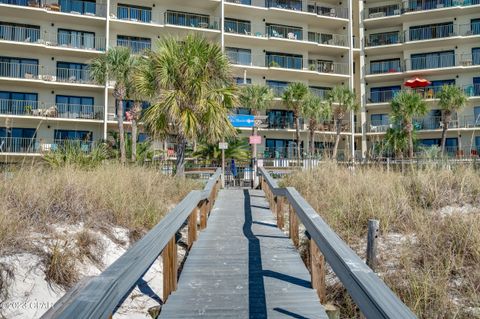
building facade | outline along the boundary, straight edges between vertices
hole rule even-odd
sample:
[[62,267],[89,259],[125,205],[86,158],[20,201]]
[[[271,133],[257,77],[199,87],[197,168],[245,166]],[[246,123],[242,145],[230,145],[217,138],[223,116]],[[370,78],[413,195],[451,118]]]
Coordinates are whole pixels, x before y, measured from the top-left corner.
[[[112,46],[128,46],[135,54],[154,46],[156,40],[168,35],[183,36],[194,31],[221,45],[232,63],[235,79],[240,85],[265,84],[271,87],[276,97],[265,114],[265,125],[259,130],[262,140],[259,157],[271,158],[294,157],[296,148],[293,115],[283,104],[280,97],[289,82],[302,81],[323,98],[334,85],[347,85],[356,91],[361,109],[342,123],[340,153],[346,160],[354,154],[358,159],[372,155],[389,126],[389,102],[396,92],[403,89],[403,82],[413,76],[421,76],[431,81],[432,85],[422,91],[430,107],[429,115],[416,121],[419,141],[427,145],[438,144],[441,133],[435,95],[441,85],[453,83],[462,87],[469,96],[469,104],[456,118],[449,133],[447,145],[453,149],[470,147],[469,154],[480,145],[480,0],[339,1],[275,0],[164,0],[147,1],[118,0],[102,1],[86,0],[0,0],[0,157],[2,161],[41,156],[42,152],[57,148],[64,140],[79,140],[87,150],[94,141],[107,137],[107,131],[116,130],[116,112],[112,85],[97,85],[89,78],[88,62]],[[333,123],[327,121],[320,124],[315,136],[315,146],[319,153],[332,148],[335,136]],[[301,121],[301,147],[307,149],[309,142],[307,121]],[[131,102],[123,101],[125,112],[131,107]],[[242,114],[249,111],[239,107],[235,112]],[[244,128],[243,135],[249,135],[251,130]]]

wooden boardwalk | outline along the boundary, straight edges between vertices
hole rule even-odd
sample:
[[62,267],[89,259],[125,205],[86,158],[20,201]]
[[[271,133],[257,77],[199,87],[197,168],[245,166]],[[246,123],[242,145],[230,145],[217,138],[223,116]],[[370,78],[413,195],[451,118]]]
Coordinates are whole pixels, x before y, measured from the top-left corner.
[[254,190],[221,190],[208,222],[208,227],[200,235],[189,254],[179,279],[178,288],[168,299],[162,308],[160,318],[193,318],[197,317],[214,318],[327,318],[316,293],[311,287],[310,276],[291,240],[280,230],[276,227],[276,222],[262,191]]

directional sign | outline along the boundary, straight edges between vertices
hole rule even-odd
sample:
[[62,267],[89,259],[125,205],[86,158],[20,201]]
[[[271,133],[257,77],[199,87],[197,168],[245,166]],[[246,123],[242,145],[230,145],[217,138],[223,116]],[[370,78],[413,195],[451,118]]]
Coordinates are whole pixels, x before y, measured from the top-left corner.
[[254,127],[255,120],[253,115],[231,115],[230,114],[229,119],[233,127],[240,128],[238,127],[250,128]]
[[249,136],[249,143],[252,144],[261,144],[261,136]]
[[220,142],[219,145],[219,149],[224,150],[228,149],[228,143],[224,142]]

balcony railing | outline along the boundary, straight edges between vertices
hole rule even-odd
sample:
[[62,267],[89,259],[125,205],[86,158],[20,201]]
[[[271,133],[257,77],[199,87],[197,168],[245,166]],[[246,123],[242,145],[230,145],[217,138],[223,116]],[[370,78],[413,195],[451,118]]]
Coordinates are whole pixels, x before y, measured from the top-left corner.
[[349,71],[347,63],[340,63],[325,61],[314,61],[310,60],[309,62],[308,60],[308,69],[312,71],[316,71],[320,73],[329,73],[342,74],[346,75]]
[[346,35],[336,34],[329,34],[313,32],[308,32],[308,41],[326,45],[347,46],[348,46],[347,40],[347,36]]
[[268,85],[268,86],[272,91],[275,97],[282,97],[287,87],[287,85]]
[[0,40],[8,41],[23,42],[33,43],[38,42],[41,36],[40,32],[40,28],[33,28],[17,26],[7,25],[0,25]]
[[232,51],[226,50],[226,54],[230,62],[230,63],[240,65],[252,65],[252,57],[251,53],[243,52]]
[[310,88],[310,92],[315,95],[323,99],[326,99],[328,97],[329,93],[332,90],[328,89],[324,89],[312,87]]
[[118,4],[116,10],[113,7],[113,12],[116,12],[116,18],[121,20],[125,20],[137,22],[152,23],[152,9],[146,9],[134,7],[126,6]]
[[39,65],[37,64],[24,63],[12,62],[0,62],[0,77],[16,78],[31,79],[39,79]]
[[58,104],[53,105],[36,101],[17,100],[5,99],[0,99],[0,114],[6,115],[27,116],[49,117],[54,118],[82,119],[101,120],[103,119],[104,110],[103,106],[64,104],[56,103]]
[[303,29],[301,28],[292,27],[277,25],[271,25],[266,27],[266,34],[271,38],[282,38],[292,40],[303,40]]
[[206,15],[201,15],[189,13],[172,11],[166,11],[164,19],[165,19],[165,24],[170,25],[174,25],[188,27],[206,29],[212,29],[219,30],[220,26],[218,19],[214,19],[213,23],[210,21],[210,17]]
[[59,46],[57,47],[76,49],[84,50],[105,51],[106,47],[106,41],[105,37],[95,36],[87,34],[71,34],[59,32],[59,33],[45,34],[46,44],[53,46]]
[[302,57],[298,57],[282,55],[281,55],[270,54],[265,56],[265,66],[270,67],[281,68],[292,69],[296,69],[300,70],[303,69],[303,63],[304,59]]
[[94,83],[90,76],[89,70],[85,69],[77,69],[61,68],[57,68],[56,71],[56,78],[52,80],[54,80],[57,82],[78,83],[79,84],[90,84]]
[[399,5],[397,4],[391,4],[393,5],[388,5],[369,8],[365,9],[364,19],[369,19],[386,17],[391,16],[400,15],[402,12]]
[[146,41],[132,40],[121,39],[117,39],[117,41],[112,43],[115,45],[123,47],[128,47],[134,53],[138,53],[142,52],[146,50],[150,50],[151,48],[151,42]]
[[386,61],[370,62],[372,63],[366,65],[366,73],[369,74],[381,74],[388,73],[403,72],[404,70],[403,63],[399,60],[395,60],[393,61]]
[[374,34],[370,34],[370,35],[367,40],[366,45],[368,47],[375,46],[390,45],[394,44],[401,43],[403,42],[403,38],[398,30],[393,32],[380,33]]
[[466,95],[470,97],[475,97],[480,96],[480,83],[474,83],[476,84],[466,85],[463,88]]
[[245,22],[233,20],[225,19],[224,27],[224,31],[229,33],[242,34],[247,35],[251,35],[251,23],[249,22]]
[[265,0],[265,6],[269,8],[278,8],[282,9],[291,10],[302,11],[303,7],[302,6],[302,0]]
[[399,90],[386,90],[384,91],[374,91],[369,93],[367,97],[367,103],[384,103],[389,102],[401,91]]
[[339,18],[348,19],[348,9],[344,7],[335,6],[337,7],[325,6],[324,4],[318,3],[309,3],[307,7],[307,11],[321,16],[334,17]]
[[251,0],[226,0],[226,2],[238,4],[249,5],[251,5]]
[[409,42],[410,41],[416,41],[433,39],[442,38],[452,37],[460,35],[459,29],[458,25],[448,24],[450,25],[436,25],[410,29],[410,30],[405,32],[405,41]]
[[0,137],[0,154],[5,153],[37,153],[39,152],[37,140],[35,137],[33,138],[7,137]]
[[410,58],[405,60],[407,71],[412,70],[433,69],[454,67],[461,66],[469,66],[473,64],[472,55],[470,54],[445,54],[438,56],[427,56]]

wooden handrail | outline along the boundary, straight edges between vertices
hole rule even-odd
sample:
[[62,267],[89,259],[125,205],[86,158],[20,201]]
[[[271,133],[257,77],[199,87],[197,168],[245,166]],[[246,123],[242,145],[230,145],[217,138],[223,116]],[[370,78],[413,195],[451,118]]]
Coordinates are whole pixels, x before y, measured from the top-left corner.
[[[283,216],[282,206],[286,200],[290,208],[290,223],[293,227],[289,231],[291,237],[295,244],[298,245],[298,220],[304,225],[314,245],[310,250],[314,251],[318,248],[361,311],[365,317],[370,318],[400,319],[417,318],[414,314],[362,260],[330,227],[313,208],[299,193],[294,187],[280,188],[265,168],[261,167],[259,171],[261,186],[264,191],[273,211]],[[318,289],[315,285],[319,280],[316,273],[312,272],[312,284]],[[282,203],[279,210],[277,204]],[[313,261],[318,264],[318,260]]]
[[40,318],[45,319],[69,319],[76,318],[89,319],[110,318],[115,310],[135,286],[138,281],[158,258],[161,254],[163,259],[163,294],[164,302],[176,288],[177,282],[177,248],[174,236],[188,219],[188,247],[192,246],[197,237],[197,215],[199,211],[203,216],[203,228],[206,228],[207,218],[220,187],[221,169],[217,170],[210,178],[202,191],[192,191],[151,230],[141,239],[131,247],[101,274],[83,281],[73,288]]

